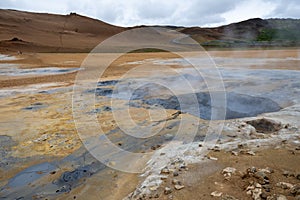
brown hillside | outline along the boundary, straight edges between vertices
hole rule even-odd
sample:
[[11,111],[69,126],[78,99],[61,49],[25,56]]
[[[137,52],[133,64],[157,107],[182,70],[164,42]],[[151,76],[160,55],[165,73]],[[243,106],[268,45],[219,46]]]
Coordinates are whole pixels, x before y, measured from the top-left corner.
[[61,15],[34,13],[12,10],[0,10],[0,47],[3,50],[22,51],[45,52],[77,52],[88,51],[105,39],[124,30],[124,28],[114,26],[101,21],[82,16],[75,13],[71,13],[68,15]]

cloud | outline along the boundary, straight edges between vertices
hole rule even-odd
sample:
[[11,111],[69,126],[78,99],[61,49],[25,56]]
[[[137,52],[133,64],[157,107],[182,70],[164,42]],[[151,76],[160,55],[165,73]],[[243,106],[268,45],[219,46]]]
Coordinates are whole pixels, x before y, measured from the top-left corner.
[[74,12],[102,20],[117,25],[126,26],[143,25],[141,24],[151,25],[155,24],[162,25],[195,26],[206,26],[219,25],[243,20],[256,17],[289,17],[300,18],[299,9],[298,0],[220,0],[216,1],[208,0],[191,0],[187,1],[179,0],[168,1],[158,0],[148,0],[144,1],[138,0],[116,1],[106,0],[45,0],[41,1],[23,0],[6,0],[0,2],[0,8],[7,8],[31,11],[40,12],[58,13],[63,14]]
[[283,0],[274,0],[272,1],[275,5],[275,8],[273,12],[268,15],[269,17],[276,18],[300,18],[300,7],[299,0],[287,0],[289,1]]

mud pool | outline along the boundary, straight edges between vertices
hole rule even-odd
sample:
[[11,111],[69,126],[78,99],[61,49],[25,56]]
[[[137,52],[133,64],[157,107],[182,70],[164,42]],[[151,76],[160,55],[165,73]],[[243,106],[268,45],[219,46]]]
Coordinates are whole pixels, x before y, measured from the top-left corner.
[[[182,131],[189,132],[191,127],[197,130],[193,142],[199,142],[204,141],[209,119],[219,120],[218,116],[212,116],[211,93],[223,92],[226,98],[226,113],[225,118],[238,120],[245,117],[268,116],[279,117],[286,115],[288,120],[297,118],[297,112],[300,94],[300,72],[295,70],[255,69],[250,68],[251,65],[260,65],[279,61],[275,59],[242,59],[216,58],[215,61],[223,80],[225,91],[210,91],[203,77],[197,76],[193,68],[181,59],[160,60],[150,59],[139,63],[147,62],[153,65],[165,66],[180,65],[176,70],[179,75],[154,73],[143,76],[132,78],[101,80],[95,85],[96,89],[91,88],[85,89],[82,93],[83,98],[89,94],[95,94],[96,105],[91,107],[81,107],[82,115],[87,116],[96,115],[106,135],[96,135],[94,127],[85,127],[91,134],[89,140],[102,140],[105,136],[114,144],[124,150],[132,152],[156,152],[174,139],[180,125]],[[33,198],[42,199],[64,199],[70,194],[72,199],[77,195],[84,197],[85,193],[80,191],[98,190],[97,195],[104,199],[110,197],[111,192],[116,189],[116,183],[124,177],[129,176],[107,167],[96,159],[86,150],[77,134],[72,115],[72,97],[73,87],[64,83],[54,83],[50,84],[41,84],[10,88],[2,88],[0,92],[1,110],[2,114],[0,123],[1,127],[0,146],[0,199],[29,199]],[[134,132],[141,132],[141,127],[159,129],[158,134],[148,138],[136,138],[125,133],[113,119],[112,111],[121,116],[123,111],[127,111],[128,105],[137,126],[125,127]],[[7,76],[42,75],[66,73],[78,71],[78,68],[52,68],[22,69],[9,64],[1,64],[0,69],[0,75]],[[155,115],[155,120],[149,118],[147,112],[159,109],[166,109],[166,116]],[[194,90],[194,94],[182,87],[181,80],[187,80]],[[136,178],[129,190],[134,190],[137,184],[142,178]],[[225,134],[215,136],[224,141],[230,137]],[[238,129],[229,125],[225,131]],[[1,60],[12,58],[0,55]],[[196,102],[190,101],[192,96],[196,96]],[[117,101],[116,106],[111,105],[111,100]],[[206,60],[200,59],[196,61],[205,64]],[[196,120],[200,121],[200,125],[192,124]],[[214,74],[210,74],[209,79],[214,80]],[[287,58],[281,60],[294,60],[297,58]],[[108,159],[106,164],[115,162]],[[198,108],[200,112],[195,112],[193,108]],[[206,71],[209,76],[210,69],[208,67]],[[239,69],[236,65],[244,66]],[[246,141],[251,140],[245,136]],[[179,99],[185,99],[180,103]],[[241,142],[238,140],[231,143]]]

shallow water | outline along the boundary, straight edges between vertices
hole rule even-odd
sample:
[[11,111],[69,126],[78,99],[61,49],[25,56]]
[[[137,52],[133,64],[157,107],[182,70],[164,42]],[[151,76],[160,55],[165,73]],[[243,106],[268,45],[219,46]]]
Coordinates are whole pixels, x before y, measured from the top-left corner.
[[0,54],[0,61],[7,61],[12,60],[16,60],[17,58],[13,56],[3,55],[5,54]]
[[5,76],[19,76],[38,75],[51,75],[68,73],[75,72],[80,70],[80,68],[66,68],[48,67],[40,68],[26,69],[22,69],[18,67],[20,66],[13,64],[0,64],[0,75]]

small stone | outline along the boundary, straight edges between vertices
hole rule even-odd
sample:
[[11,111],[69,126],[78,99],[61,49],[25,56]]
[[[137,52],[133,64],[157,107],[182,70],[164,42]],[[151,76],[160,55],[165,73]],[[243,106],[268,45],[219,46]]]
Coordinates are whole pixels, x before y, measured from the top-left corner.
[[238,156],[238,152],[236,151],[231,151],[231,154],[235,156]]
[[236,169],[231,167],[226,167],[226,168],[222,170],[222,174],[231,176],[233,174],[236,172]]
[[219,146],[215,146],[212,150],[216,152],[220,152],[220,150],[221,150]]
[[268,195],[267,194],[263,192],[264,193],[261,193],[260,197],[263,199],[267,199]]
[[211,196],[216,197],[221,197],[223,193],[221,192],[215,191],[211,193]]
[[165,187],[164,192],[165,195],[168,195],[172,193],[172,189],[168,187]]
[[158,191],[156,190],[160,187],[158,186],[153,186],[149,188],[151,192],[152,191]]
[[290,172],[285,170],[285,172],[284,170],[282,174],[287,177],[289,176]]
[[278,187],[280,187],[284,189],[290,189],[295,185],[288,183],[284,182],[280,182],[275,185]]
[[161,170],[161,174],[169,174],[170,172],[171,171],[167,168],[169,167],[165,167]]
[[257,171],[255,167],[251,167],[247,169],[247,172],[250,173],[255,173]]
[[299,181],[300,179],[300,173],[299,173],[295,176]]
[[263,188],[264,188],[266,192],[270,192],[271,190],[271,186],[268,184],[264,185],[263,184]]
[[254,188],[256,189],[252,190],[252,198],[255,200],[260,200],[261,199],[260,196],[262,193],[262,189],[258,188]]
[[181,181],[177,180],[178,179],[173,179],[172,182],[172,184],[177,185],[181,185]]
[[270,173],[268,174],[273,173],[274,173],[274,170],[268,167],[260,170],[259,171],[266,173]]
[[268,179],[268,177],[264,172],[260,170],[261,171],[255,172],[254,177],[261,180]]
[[247,186],[246,191],[250,191],[255,189],[256,188],[252,185],[248,186],[248,188]]
[[151,150],[156,150],[156,147],[155,146],[151,146]]
[[216,161],[219,159],[215,157],[208,156],[208,159]]
[[174,171],[173,174],[174,177],[179,176],[179,173],[176,171]]
[[286,196],[282,195],[279,195],[277,198],[277,200],[287,200]]
[[291,188],[290,193],[295,196],[298,195],[300,195],[300,184],[296,184],[298,185],[295,185]]
[[174,187],[176,190],[180,190],[184,188],[186,186],[176,184]]
[[252,151],[248,151],[247,154],[250,155],[255,156],[256,154]]

